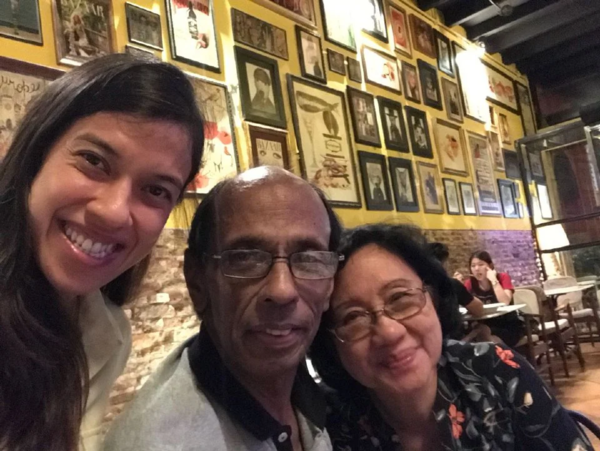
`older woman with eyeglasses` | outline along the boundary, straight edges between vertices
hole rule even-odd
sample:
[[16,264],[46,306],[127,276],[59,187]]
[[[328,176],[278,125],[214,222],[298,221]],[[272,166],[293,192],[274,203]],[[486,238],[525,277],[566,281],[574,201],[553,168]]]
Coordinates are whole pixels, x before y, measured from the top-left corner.
[[312,362],[329,389],[330,411],[326,426],[335,451],[416,450],[592,450],[590,443],[526,361],[508,349],[491,343],[470,344],[443,339],[447,318],[442,299],[452,295],[452,287],[442,267],[427,252],[425,240],[416,229],[403,226],[371,225],[352,230],[344,237],[340,251],[345,258],[337,275],[330,306],[311,349]]

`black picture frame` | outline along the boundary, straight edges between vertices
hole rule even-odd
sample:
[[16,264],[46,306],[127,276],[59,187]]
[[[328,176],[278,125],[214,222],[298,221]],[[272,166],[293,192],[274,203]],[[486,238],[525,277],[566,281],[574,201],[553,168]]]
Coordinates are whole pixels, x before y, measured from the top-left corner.
[[[313,32],[296,25],[296,35],[299,58],[302,76],[311,80],[323,83],[327,83],[326,67],[325,65],[322,48],[322,44],[320,36]],[[315,44],[318,48],[313,51],[313,61],[307,61],[307,56],[304,46],[304,38],[310,40],[311,44]],[[312,64],[313,68],[309,68],[308,64]]]
[[[475,195],[473,184],[465,182],[459,182],[459,188],[461,199],[463,214],[467,216],[477,216],[477,201]],[[466,192],[470,193],[469,195],[470,199],[467,200],[465,194]],[[471,202],[468,205],[467,202]]]
[[460,200],[457,184],[456,180],[449,178],[442,178],[442,183],[444,187],[444,196],[446,204],[446,210],[449,215],[461,215]]
[[375,21],[379,21],[382,26],[382,30],[378,30],[374,27],[369,28],[363,27],[362,31],[371,36],[387,44],[389,42],[387,24],[385,12],[383,2],[382,0],[360,0],[363,4],[367,4],[371,3],[373,6],[373,15],[371,16],[373,20],[373,24],[375,24]]
[[516,107],[512,107],[512,106],[508,104],[493,98],[489,96],[487,98],[488,101],[505,109],[515,114],[519,115],[521,114],[518,100],[518,96],[515,81],[512,77],[482,59],[481,61],[484,66],[493,72],[494,72],[507,79],[512,84],[513,95],[515,99]]
[[[531,94],[527,86],[517,81],[515,81],[518,102],[521,113],[520,116],[525,136],[533,135],[537,133],[537,128],[536,113],[533,106]],[[525,115],[530,115],[529,122],[526,119]]]
[[506,149],[502,149],[505,166],[505,171],[507,178],[515,180],[520,180],[520,172],[518,154],[516,151]]
[[[498,183],[499,195],[502,206],[503,214],[505,218],[519,218],[519,212],[516,200],[516,195],[515,191],[514,182],[510,180],[498,179],[497,181]],[[509,200],[505,197],[507,194],[510,198]]]
[[348,70],[348,79],[357,83],[362,83],[363,79],[362,70],[360,61],[354,58],[347,56]]
[[211,23],[212,29],[210,32],[209,42],[215,41],[216,49],[216,65],[213,65],[186,57],[183,56],[178,53],[176,36],[174,28],[173,19],[174,14],[172,2],[174,0],[165,0],[166,8],[167,24],[169,35],[170,48],[172,57],[173,60],[178,61],[206,70],[216,73],[221,73],[221,58],[218,40],[219,40],[216,30],[214,10],[214,0],[209,0],[209,7],[208,9],[212,20]]
[[353,88],[348,85],[347,90],[348,101],[350,109],[355,140],[356,143],[377,147],[381,147],[381,141],[379,133],[379,127],[375,105],[374,96],[364,91]]
[[396,101],[378,95],[377,99],[379,107],[381,123],[384,136],[385,146],[388,150],[392,150],[409,153],[410,151],[402,104]]
[[[235,42],[239,43],[269,54],[287,61],[289,60],[289,50],[288,45],[287,32],[283,29],[237,9],[231,8],[232,35]],[[252,29],[260,31],[260,33],[254,34],[248,32]]]
[[[283,98],[278,66],[277,61],[238,46],[234,48],[240,86],[240,92],[242,111],[245,120],[279,128],[286,128],[286,116],[283,102]],[[273,95],[272,101],[268,97],[265,101],[263,96],[257,99],[258,91],[252,97],[249,82],[247,67],[248,63],[256,68],[253,77],[256,77],[258,69],[262,69],[267,74],[265,78],[264,73],[259,73],[264,80],[258,80],[262,85],[266,84],[265,81],[270,81],[271,91]],[[273,114],[264,113],[259,110],[262,108],[271,108],[272,103]]]
[[[163,50],[162,28],[161,23],[160,15],[152,11],[134,4],[127,2],[125,4],[125,13],[127,25],[128,37],[129,41],[155,50]],[[136,33],[133,25],[134,17],[136,13],[141,17],[146,17],[148,27],[153,23],[158,29],[157,37],[159,42],[156,44],[143,40],[138,36],[134,36]]]
[[328,62],[329,66],[329,70],[335,73],[345,76],[346,74],[346,61],[345,56],[341,53],[331,49],[327,49]]
[[462,107],[463,102],[461,98],[461,93],[458,84],[445,78],[442,78],[442,93],[447,117],[449,119],[462,124],[464,121],[464,114]]
[[391,197],[386,160],[383,155],[362,151],[358,151],[359,162],[361,170],[361,177],[366,205],[368,210],[383,211],[391,211],[394,207]]
[[423,103],[428,106],[435,108],[439,110],[443,110],[442,99],[442,93],[440,87],[437,70],[434,66],[422,60],[418,59],[417,62],[419,70],[419,75],[423,100]]
[[421,103],[421,88],[420,84],[418,71],[416,66],[405,61],[402,61],[402,74],[404,93],[406,99],[416,103]]
[[[449,38],[437,30],[434,30],[434,38],[436,50],[437,58],[437,64],[440,71],[453,78],[455,78],[455,73],[453,64],[452,49],[451,43]],[[446,49],[446,53],[444,53],[444,45]]]
[[[18,10],[16,16],[12,20],[7,16],[3,22],[10,25],[4,28],[12,26],[12,30],[0,31],[0,37],[14,40],[42,47],[44,46],[43,32],[42,27],[40,11],[40,5],[38,0],[28,0],[26,1],[16,2]],[[22,23],[21,19],[34,16],[36,20],[28,23]],[[6,2],[9,12],[12,6],[10,1]]]
[[412,161],[408,159],[392,157],[388,157],[388,163],[395,200],[396,210],[400,212],[416,212],[420,211],[419,203]]
[[[433,151],[427,117],[427,112],[409,106],[405,106],[407,126],[409,132],[411,148],[414,155],[423,158],[433,159]],[[422,128],[422,130],[417,130],[416,127]]]

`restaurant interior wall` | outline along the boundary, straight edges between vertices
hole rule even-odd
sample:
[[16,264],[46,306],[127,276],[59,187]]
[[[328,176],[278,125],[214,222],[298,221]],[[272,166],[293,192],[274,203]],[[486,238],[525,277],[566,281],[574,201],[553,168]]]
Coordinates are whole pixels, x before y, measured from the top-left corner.
[[[199,197],[191,195],[171,217],[156,247],[152,264],[139,296],[127,309],[133,328],[133,352],[125,373],[117,383],[111,401],[113,407],[108,418],[117,413],[143,383],[159,361],[177,344],[197,330],[197,322],[186,291],[181,269],[183,252],[186,246],[186,229]],[[522,218],[509,219],[502,216],[447,215],[442,186],[437,186],[445,209],[443,214],[424,213],[422,191],[417,178],[415,195],[419,198],[420,211],[416,212],[376,211],[366,209],[356,151],[366,151],[381,155],[410,159],[416,176],[416,162],[440,164],[435,139],[431,136],[434,153],[434,159],[423,159],[413,155],[359,144],[352,145],[362,208],[335,208],[345,225],[350,227],[379,221],[414,224],[424,229],[430,238],[449,243],[453,268],[468,272],[467,263],[468,253],[484,247],[496,257],[499,268],[509,272],[517,284],[538,283],[539,277],[527,209]],[[289,60],[278,59],[287,123],[290,167],[296,173],[301,175],[300,154],[297,146],[285,76],[287,74],[301,75],[296,39],[296,22],[253,0],[214,0],[214,8],[221,72],[217,73],[173,60],[169,41],[165,2],[150,0],[134,0],[135,4],[160,14],[164,50],[152,52],[164,61],[172,62],[185,71],[225,83],[232,95],[235,130],[240,171],[252,167],[248,125],[242,118],[234,45],[246,47],[235,42],[232,35],[231,12],[234,8],[284,29],[287,35]],[[0,37],[0,56],[63,70],[70,68],[57,64],[51,0],[39,0],[43,47]],[[498,55],[484,55],[478,46],[466,40],[461,27],[445,28],[434,9],[425,13],[416,7],[414,1],[402,2],[394,0],[391,3],[422,19],[446,36],[515,80],[527,86],[527,79],[511,67],[503,65]],[[326,53],[324,58],[328,87],[344,93],[349,86],[427,111],[430,134],[434,133],[434,119],[448,120],[446,112],[414,102],[369,83],[354,83],[348,77],[329,71]],[[436,60],[413,49],[412,59],[394,52],[392,37],[387,44],[359,31],[356,35],[358,48],[365,45],[395,56],[402,62],[408,62],[416,66],[418,58],[436,67]],[[114,51],[122,51],[129,45],[125,12],[125,2],[113,0]],[[506,116],[512,140],[504,148],[514,150],[514,141],[523,136],[523,126],[520,117],[509,109],[490,103],[496,112]],[[483,135],[490,129],[490,125],[465,117],[461,128]],[[466,156],[469,176],[439,174],[445,177],[477,186],[470,157]],[[361,56],[322,39],[323,52],[331,49],[359,60]],[[315,0],[317,32],[323,38],[324,32],[319,0]],[[507,179],[504,171],[495,171],[495,178]],[[524,193],[521,181],[516,181],[517,191]],[[457,80],[439,72],[439,79]],[[388,35],[391,30],[388,16]],[[522,196],[518,201],[525,204]]]

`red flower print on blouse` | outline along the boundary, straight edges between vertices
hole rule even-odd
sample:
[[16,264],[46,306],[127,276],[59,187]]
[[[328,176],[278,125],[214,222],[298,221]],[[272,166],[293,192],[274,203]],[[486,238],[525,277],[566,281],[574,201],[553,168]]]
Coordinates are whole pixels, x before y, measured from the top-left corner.
[[514,368],[519,368],[520,366],[519,364],[513,361],[514,355],[512,351],[510,350],[505,350],[498,346],[496,346],[496,352],[499,358],[506,364]]
[[451,403],[449,410],[448,415],[451,421],[452,427],[452,434],[455,439],[457,439],[462,435],[463,429],[461,425],[465,420],[465,415],[457,409],[455,405]]

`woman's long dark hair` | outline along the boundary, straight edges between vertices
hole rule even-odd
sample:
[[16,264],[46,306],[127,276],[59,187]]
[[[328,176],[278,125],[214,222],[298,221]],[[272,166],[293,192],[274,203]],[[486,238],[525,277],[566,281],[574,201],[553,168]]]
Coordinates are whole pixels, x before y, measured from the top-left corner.
[[[76,121],[100,112],[114,112],[130,114],[143,119],[166,120],[181,124],[189,133],[192,150],[192,167],[187,182],[192,180],[200,166],[204,141],[203,121],[196,105],[192,86],[183,73],[175,67],[155,60],[120,54],[101,58],[74,69],[51,84],[28,108],[5,158],[0,165],[0,449],[14,451],[74,451],[78,448],[80,426],[86,402],[88,382],[88,369],[79,328],[63,309],[56,292],[38,267],[34,253],[28,207],[28,199],[32,182],[42,167],[51,147]],[[121,305],[128,299],[143,275],[148,263],[147,258],[101,289],[116,304]]]
[[[426,239],[416,227],[403,225],[374,224],[360,227],[347,231],[342,238],[339,251],[346,257],[339,270],[344,266],[357,251],[370,244],[375,244],[404,260],[410,266],[429,289],[441,326],[443,335],[453,332],[455,325],[450,322],[452,317],[450,309],[453,303],[441,301],[455,295],[450,280],[442,266],[430,253]],[[310,349],[310,356],[315,368],[327,386],[336,390],[340,397],[348,397],[352,398],[365,391],[364,387],[352,378],[342,365],[334,343],[335,337],[330,331],[331,325],[331,308],[323,317],[319,330]]]

